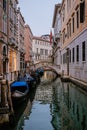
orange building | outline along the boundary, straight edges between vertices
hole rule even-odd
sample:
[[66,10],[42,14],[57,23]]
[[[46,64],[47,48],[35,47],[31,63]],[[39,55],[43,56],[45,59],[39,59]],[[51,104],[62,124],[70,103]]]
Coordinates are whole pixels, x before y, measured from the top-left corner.
[[29,66],[32,62],[32,42],[33,34],[29,26],[30,25],[25,25],[25,30],[24,37],[25,37],[24,41],[26,53],[25,54],[25,60],[26,66],[28,69]]

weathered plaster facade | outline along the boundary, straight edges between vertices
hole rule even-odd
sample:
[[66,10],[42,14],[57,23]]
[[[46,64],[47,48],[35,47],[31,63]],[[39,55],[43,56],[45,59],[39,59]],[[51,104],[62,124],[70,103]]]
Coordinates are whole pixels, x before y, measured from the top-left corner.
[[[61,74],[63,71],[64,75],[67,75],[71,77],[76,78],[83,81],[87,82],[87,45],[86,47],[87,41],[87,8],[87,0],[62,0],[60,11],[61,27]],[[57,13],[56,16],[57,18]]]
[[17,34],[18,38],[17,36],[18,44],[18,53],[17,62],[18,70],[20,71],[24,71],[25,69],[25,52],[24,39],[24,30],[25,22],[24,18],[21,13],[20,8],[18,8],[17,13],[17,21],[18,33]]
[[52,26],[54,29],[54,34],[53,47],[53,61],[55,65],[59,68],[59,72],[61,69],[61,40],[60,42],[61,34],[61,21],[60,12],[61,4],[56,4],[54,10],[53,21]]

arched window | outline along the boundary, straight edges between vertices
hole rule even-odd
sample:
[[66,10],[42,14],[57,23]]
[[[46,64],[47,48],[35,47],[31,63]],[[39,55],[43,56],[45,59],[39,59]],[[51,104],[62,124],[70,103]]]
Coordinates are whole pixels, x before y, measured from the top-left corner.
[[3,0],[3,8],[5,12],[6,10],[6,3],[7,5],[6,0]]
[[6,56],[6,46],[4,46],[3,49],[3,56]]

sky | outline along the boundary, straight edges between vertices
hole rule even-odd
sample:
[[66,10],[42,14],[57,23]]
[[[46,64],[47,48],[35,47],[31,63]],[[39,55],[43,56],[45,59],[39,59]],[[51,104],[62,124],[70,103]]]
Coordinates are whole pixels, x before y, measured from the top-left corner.
[[24,16],[25,22],[25,23],[29,25],[34,36],[42,36],[40,35],[50,34],[51,28],[52,30],[52,25],[54,10],[55,4],[61,3],[62,0],[19,0],[19,4],[18,7],[19,5],[23,18]]

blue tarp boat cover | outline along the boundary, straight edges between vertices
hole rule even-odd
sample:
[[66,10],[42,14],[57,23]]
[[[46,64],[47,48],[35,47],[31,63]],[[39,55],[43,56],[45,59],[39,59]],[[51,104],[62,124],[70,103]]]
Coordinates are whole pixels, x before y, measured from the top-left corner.
[[12,87],[20,87],[24,86],[28,87],[28,84],[24,81],[16,81],[12,83],[11,86]]

